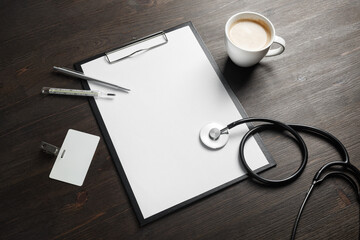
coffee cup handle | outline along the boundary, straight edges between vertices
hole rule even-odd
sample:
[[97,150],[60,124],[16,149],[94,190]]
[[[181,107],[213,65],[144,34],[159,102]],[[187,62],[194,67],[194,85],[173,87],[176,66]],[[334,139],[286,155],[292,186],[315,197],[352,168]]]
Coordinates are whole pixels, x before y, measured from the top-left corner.
[[278,36],[274,36],[274,40],[273,43],[275,43],[279,45],[279,47],[275,49],[270,49],[266,55],[266,57],[269,57],[279,55],[284,52],[285,48],[285,40],[282,38]]

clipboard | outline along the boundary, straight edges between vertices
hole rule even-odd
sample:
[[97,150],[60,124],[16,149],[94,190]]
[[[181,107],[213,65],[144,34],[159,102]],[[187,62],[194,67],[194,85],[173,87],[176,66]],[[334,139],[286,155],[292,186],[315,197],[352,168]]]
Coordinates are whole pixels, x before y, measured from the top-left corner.
[[[142,226],[241,181],[247,177],[238,160],[238,144],[251,125],[241,126],[231,134],[229,141],[225,147],[216,151],[211,150],[202,145],[199,138],[199,130],[211,121],[225,124],[247,116],[244,109],[226,81],[216,63],[192,23],[188,22],[115,49],[84,60],[74,65],[76,70],[83,71],[86,75],[129,87],[132,91],[128,93],[118,94],[115,100],[88,98],[91,107],[140,225]],[[277,165],[263,146],[260,136],[256,135],[245,145],[245,155],[251,168],[259,172]],[[84,89],[95,89],[102,90],[102,86],[82,80]]]

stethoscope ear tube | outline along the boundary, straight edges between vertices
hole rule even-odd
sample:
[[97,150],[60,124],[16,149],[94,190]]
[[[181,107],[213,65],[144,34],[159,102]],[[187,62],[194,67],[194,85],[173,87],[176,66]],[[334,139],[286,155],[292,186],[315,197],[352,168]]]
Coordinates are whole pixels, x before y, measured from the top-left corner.
[[[305,206],[309,199],[311,194],[312,193],[315,186],[316,185],[320,184],[326,179],[332,177],[338,177],[342,178],[348,182],[356,194],[358,203],[360,203],[360,196],[359,187],[353,179],[349,175],[345,173],[348,169],[344,166],[346,168],[341,171],[336,171],[328,172],[324,177],[320,179],[314,180],[305,197],[299,210],[295,221],[293,227],[291,236],[291,240],[294,240],[295,238],[298,225],[299,225],[300,219],[304,210]],[[350,174],[354,176],[358,179],[358,175],[357,177],[355,173],[350,170]],[[350,163],[346,163],[344,164],[348,164],[352,165]],[[358,184],[360,184],[360,183],[357,179]]]
[[[303,171],[304,170],[308,160],[308,151],[305,143],[297,131],[307,132],[324,138],[334,146],[340,152],[343,161],[336,161],[330,162],[321,167],[314,176],[313,181],[299,210],[292,232],[291,239],[295,239],[296,230],[302,213],[307,202],[313,190],[315,185],[320,183],[330,177],[340,177],[346,180],[352,187],[356,193],[358,202],[360,203],[360,170],[350,163],[348,152],[344,146],[336,137],[325,131],[313,127],[302,125],[288,125],[281,122],[270,119],[262,118],[245,118],[231,123],[225,128],[220,131],[224,132],[240,124],[251,122],[265,122],[269,124],[258,125],[252,128],[245,134],[240,143],[239,148],[239,159],[249,176],[259,182],[271,186],[277,186],[287,184],[293,181],[300,176]],[[250,168],[245,159],[244,152],[246,141],[255,134],[268,129],[286,130],[294,137],[301,151],[302,159],[300,166],[291,176],[278,180],[273,180],[262,177]],[[342,168],[339,170],[335,170],[331,168],[336,166]],[[330,170],[327,173],[326,170]]]

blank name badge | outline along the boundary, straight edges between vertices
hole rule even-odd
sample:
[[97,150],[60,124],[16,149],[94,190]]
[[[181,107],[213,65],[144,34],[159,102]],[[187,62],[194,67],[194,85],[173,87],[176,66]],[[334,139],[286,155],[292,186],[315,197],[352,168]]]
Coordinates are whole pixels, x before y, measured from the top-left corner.
[[100,137],[71,129],[69,129],[67,134],[58,154],[49,177],[53,179],[72,184],[79,186],[82,186],[91,162],[97,147]]

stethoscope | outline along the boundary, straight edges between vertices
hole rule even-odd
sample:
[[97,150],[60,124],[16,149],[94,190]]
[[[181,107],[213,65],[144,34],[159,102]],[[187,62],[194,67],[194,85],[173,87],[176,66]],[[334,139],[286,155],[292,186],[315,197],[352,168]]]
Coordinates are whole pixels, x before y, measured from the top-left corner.
[[[308,160],[308,151],[304,141],[298,132],[305,132],[319,136],[331,143],[338,151],[341,155],[342,161],[336,161],[330,162],[324,165],[316,172],[311,185],[306,195],[298,212],[292,231],[291,239],[295,239],[296,231],[302,214],[306,204],[315,186],[319,185],[327,179],[333,177],[340,177],[348,182],[356,194],[358,202],[360,203],[360,193],[359,189],[360,183],[360,170],[350,163],[349,155],[343,144],[333,135],[323,130],[313,127],[303,125],[287,124],[275,120],[264,118],[244,118],[231,123],[226,126],[216,123],[211,123],[204,126],[200,131],[200,140],[205,146],[211,149],[220,149],[225,146],[229,139],[230,129],[242,124],[255,122],[266,123],[248,128],[250,129],[243,137],[240,143],[239,150],[239,159],[247,173],[250,177],[260,183],[270,186],[276,186],[288,184],[297,179],[301,174],[305,168]],[[293,173],[284,179],[276,180],[269,179],[262,177],[251,169],[247,163],[244,156],[244,147],[247,140],[255,134],[269,129],[281,131],[286,131],[292,135],[301,151],[302,159],[300,167]],[[359,240],[360,238],[360,229],[359,231]]]

